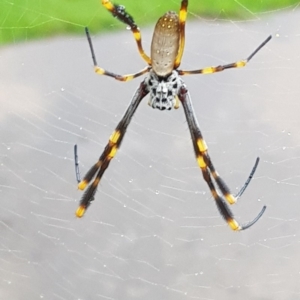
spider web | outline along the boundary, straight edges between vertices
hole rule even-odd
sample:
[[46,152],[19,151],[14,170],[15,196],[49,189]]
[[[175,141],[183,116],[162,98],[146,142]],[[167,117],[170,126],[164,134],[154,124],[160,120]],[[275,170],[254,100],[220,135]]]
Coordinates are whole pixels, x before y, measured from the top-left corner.
[[[270,33],[274,36],[271,42],[260,51],[246,68],[211,75],[185,76],[185,81],[189,89],[197,116],[215,166],[235,194],[248,176],[257,156],[261,158],[256,174],[239,203],[231,207],[238,221],[243,223],[254,218],[263,206],[268,205],[265,214],[251,229],[240,233],[232,232],[220,216],[195,161],[189,133],[182,109],[165,112],[150,109],[144,100],[133,118],[121,148],[102,179],[95,201],[82,219],[76,219],[74,213],[82,193],[77,191],[73,155],[73,145],[78,143],[80,168],[83,174],[96,161],[117,123],[121,118],[140,79],[125,83],[94,75],[87,42],[84,36],[74,37],[65,36],[6,46],[0,49],[1,131],[1,203],[0,220],[1,236],[0,299],[202,299],[297,299],[300,293],[299,282],[300,271],[297,261],[299,255],[300,145],[299,127],[300,93],[298,80],[300,35],[299,26],[300,10],[295,6],[256,15],[236,1],[237,8],[245,11],[247,21],[215,19],[206,19],[190,11],[188,16],[186,46],[181,69],[192,69],[231,62],[248,56]],[[114,72],[126,73],[141,69],[145,65],[137,54],[136,45],[129,31],[93,36],[95,50],[100,65]],[[153,27],[142,28],[144,48],[149,49]],[[178,9],[179,4],[171,0],[170,9]],[[0,29],[10,30],[4,20]],[[30,8],[24,4],[24,13]]]

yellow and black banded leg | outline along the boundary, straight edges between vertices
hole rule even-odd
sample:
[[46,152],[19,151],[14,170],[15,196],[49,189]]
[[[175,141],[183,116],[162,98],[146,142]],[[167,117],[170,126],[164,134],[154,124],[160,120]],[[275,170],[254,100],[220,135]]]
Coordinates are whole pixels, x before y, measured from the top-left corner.
[[199,166],[204,165],[209,168],[210,171],[220,190],[229,204],[233,204],[237,202],[238,198],[240,198],[249,184],[255,172],[259,162],[259,158],[257,158],[253,168],[252,168],[251,172],[246,181],[236,196],[233,195],[228,187],[224,181],[220,176],[213,165],[213,164],[208,153],[208,149],[204,139],[200,130],[196,122],[193,126],[194,130],[193,134],[193,138],[195,141],[194,148]]
[[174,69],[177,69],[179,66],[180,65],[184,49],[185,43],[185,26],[187,15],[188,0],[182,0],[181,3],[181,7],[179,13],[179,31],[180,39],[178,52],[174,65]]
[[[132,117],[141,101],[148,93],[147,85],[143,81],[138,88],[135,93],[124,115],[114,131],[110,137],[108,143],[105,148],[98,160],[85,175],[82,181],[80,181],[78,185],[78,189],[83,190],[88,186],[88,187],[81,200],[78,208],[76,211],[76,217],[82,217],[90,204],[94,199],[95,194],[99,183],[105,171],[108,167],[110,162],[114,157],[121,144],[123,138],[126,132],[126,130],[132,118]],[[90,183],[95,176],[94,182]]]
[[270,35],[263,43],[259,45],[259,46],[247,59],[224,65],[222,65],[214,67],[207,67],[202,69],[187,71],[182,70],[178,70],[179,75],[201,74],[210,74],[223,71],[224,70],[234,68],[240,68],[245,66],[261,48],[265,45],[271,40],[272,36]]
[[[230,191],[228,187],[224,181],[220,176],[216,170],[212,162],[208,153],[207,149],[203,152],[200,151],[201,148],[199,146],[199,150],[204,157],[207,163],[207,165],[209,169],[220,190],[229,204],[233,204],[237,202],[237,201],[242,195],[252,179],[258,165],[259,161],[259,157],[258,156],[253,167],[246,181],[238,193],[234,196]],[[199,132],[197,138],[197,145],[201,144],[204,140],[202,136],[201,132]]]
[[[237,200],[230,192],[224,181],[220,177],[214,168],[207,152],[207,146],[203,138],[196,118],[194,112],[190,98],[189,94],[185,86],[182,86],[179,92],[178,96],[183,106],[186,118],[189,128],[197,161],[198,164],[202,172],[204,178],[207,183],[214,198],[217,206],[221,214],[226,221],[233,230],[243,230],[248,228],[257,222],[264,212],[266,208],[265,205],[256,218],[247,224],[241,225],[238,224],[226,203],[223,199],[218,193],[213,183],[211,175],[212,175],[218,186],[225,198],[229,203],[233,203]],[[246,183],[248,185],[253,175],[252,173],[250,180],[249,177]],[[242,194],[246,187],[241,190]]]
[[[208,185],[212,195],[221,214],[232,230],[238,231],[247,229],[257,222],[257,220],[261,217],[265,210],[265,206],[255,219],[245,224],[241,225],[235,220],[233,215],[231,211],[222,197],[218,193],[213,183],[211,176],[212,175],[225,198],[229,202],[229,200],[234,199],[234,197],[230,192],[224,181],[219,177],[218,179],[221,183],[217,181],[214,175],[215,171],[213,172],[210,167],[211,163],[207,151],[201,152],[200,149],[199,144],[201,144],[201,141],[204,141],[202,137],[197,137],[196,132],[191,133],[196,156],[198,164],[202,172],[204,180],[206,181]],[[231,203],[235,202],[230,202]]]
[[106,0],[102,0],[102,5],[109,11],[110,11],[115,18],[129,26],[133,34],[136,41],[139,53],[144,60],[145,60],[148,65],[151,65],[151,60],[149,56],[147,55],[143,49],[141,39],[141,33],[132,16],[128,14],[125,10],[125,7],[122,5],[116,5],[111,2],[112,1]]
[[[210,172],[212,175],[220,190],[230,205],[236,203],[238,198],[242,196],[243,193],[249,184],[255,172],[259,162],[259,158],[257,158],[254,166],[252,169],[250,174],[247,179],[245,183],[235,197],[228,187],[224,181],[220,176],[216,170],[212,162],[208,153],[208,148],[200,130],[196,118],[192,117],[191,122],[191,126],[192,130],[191,134],[193,134],[193,140],[195,141],[193,144],[199,166],[203,165],[209,168]],[[194,113],[192,109],[188,115],[193,115]]]
[[145,68],[138,72],[133,74],[121,75],[116,74],[108,71],[102,68],[100,68],[97,64],[95,53],[93,47],[92,41],[90,36],[88,28],[86,27],[85,29],[91,52],[94,65],[94,71],[98,74],[100,75],[104,75],[112,77],[117,80],[122,81],[128,81],[140,76],[148,72],[149,72],[150,68],[149,66],[145,67]]
[[216,202],[217,207],[225,220],[232,230],[239,231],[239,230],[243,230],[248,228],[256,222],[256,220],[253,221],[245,225],[239,225],[239,223],[234,219],[233,215],[225,202],[220,196],[215,188],[211,178],[210,173],[207,167],[201,167],[202,172],[204,178],[208,185],[213,197]]

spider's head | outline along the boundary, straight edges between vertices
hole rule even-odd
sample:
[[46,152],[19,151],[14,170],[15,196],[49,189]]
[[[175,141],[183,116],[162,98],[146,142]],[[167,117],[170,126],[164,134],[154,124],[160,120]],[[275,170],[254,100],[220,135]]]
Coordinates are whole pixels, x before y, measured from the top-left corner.
[[173,108],[177,109],[179,106],[179,101],[177,96],[180,88],[183,83],[177,72],[175,70],[169,75],[165,77],[161,77],[157,76],[153,70],[151,70],[148,77],[145,80],[149,90],[150,98],[148,103],[152,108],[156,108],[160,110],[165,110],[165,109],[169,110]]

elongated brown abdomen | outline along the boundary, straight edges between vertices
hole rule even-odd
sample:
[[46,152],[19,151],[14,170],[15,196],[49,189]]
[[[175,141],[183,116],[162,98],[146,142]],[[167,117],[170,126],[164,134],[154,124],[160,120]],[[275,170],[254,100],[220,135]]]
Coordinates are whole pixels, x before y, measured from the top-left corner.
[[156,24],[155,29],[153,35],[151,46],[151,59],[153,71],[159,76],[166,76],[170,74],[174,68],[174,64],[176,57],[178,53],[180,37],[179,32],[179,20],[178,16],[175,12],[169,11],[160,18]]

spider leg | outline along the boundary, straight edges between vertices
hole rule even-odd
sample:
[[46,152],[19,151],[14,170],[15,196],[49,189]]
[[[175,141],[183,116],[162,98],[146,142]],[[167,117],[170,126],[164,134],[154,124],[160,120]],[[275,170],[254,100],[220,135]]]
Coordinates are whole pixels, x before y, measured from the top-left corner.
[[[197,121],[194,117],[190,122],[189,126],[193,129],[193,136],[195,141],[194,146],[194,150],[196,154],[199,166],[203,165],[209,168],[210,172],[218,186],[228,203],[233,204],[237,202],[238,198],[240,198],[249,184],[256,170],[259,161],[258,157],[253,168],[251,172],[246,181],[239,192],[238,192],[236,196],[233,195],[227,185],[217,172],[212,162],[208,153],[208,148],[204,140]],[[194,115],[194,112],[192,106],[190,108],[189,115]],[[199,158],[198,155],[199,151],[200,153]]]
[[[259,158],[257,158],[254,166],[251,171],[251,172],[246,181],[238,193],[234,196],[230,191],[230,190],[224,181],[220,176],[216,170],[211,160],[209,154],[208,156],[207,148],[200,130],[199,130],[195,136],[197,140],[197,142],[195,152],[198,152],[200,148],[200,152],[204,155],[205,163],[209,168],[212,175],[222,193],[229,204],[233,204],[237,202],[237,201],[242,195],[246,189],[252,179],[257,167],[259,162]],[[195,125],[198,126],[198,124]]]
[[203,176],[208,185],[215,200],[218,208],[221,214],[232,230],[237,231],[239,231],[247,229],[256,223],[260,218],[263,214],[266,209],[266,206],[263,206],[263,207],[259,214],[251,221],[245,224],[241,225],[235,220],[233,215],[231,211],[226,203],[218,193],[211,179],[210,173],[208,169],[209,168],[205,168],[201,169],[203,173]]
[[[143,81],[138,88],[133,96],[132,100],[125,113],[121,120],[114,131],[111,135],[107,144],[103,152],[96,163],[91,168],[84,177],[82,181],[80,181],[78,185],[78,189],[83,190],[85,189],[87,185],[89,185],[87,189],[83,195],[81,199],[80,204],[76,212],[76,217],[82,217],[93,199],[96,192],[99,183],[105,171],[108,167],[110,162],[114,157],[121,144],[123,138],[126,132],[126,130],[137,108],[141,101],[148,93],[147,85]],[[90,185],[89,184],[96,174],[95,179]]]
[[174,64],[174,69],[177,69],[179,66],[180,65],[184,49],[185,41],[185,24],[187,16],[187,14],[188,0],[182,0],[181,3],[181,7],[179,13],[179,29],[180,41],[178,53]]
[[247,59],[224,65],[220,65],[215,67],[208,67],[201,69],[188,71],[178,70],[178,74],[180,75],[199,74],[209,74],[219,72],[227,69],[234,68],[238,68],[246,66],[246,65],[260,49],[264,46],[271,40],[272,36],[270,35],[265,41],[258,46],[255,50]]
[[102,0],[102,4],[108,11],[112,13],[112,15],[120,21],[128,25],[133,34],[136,41],[139,53],[144,60],[145,60],[148,65],[151,65],[151,61],[150,57],[146,55],[145,51],[143,49],[141,39],[141,33],[138,27],[135,23],[132,17],[125,11],[125,7],[121,5],[116,5],[111,2],[112,1],[106,0]]
[[[78,185],[81,181],[80,176],[80,172],[78,160],[78,151],[77,144],[75,144],[74,147],[74,154],[75,168],[76,178]],[[90,202],[94,200],[94,196],[93,198],[92,196]]]
[[80,172],[79,168],[78,157],[77,144],[75,144],[74,147],[74,155],[75,167],[75,171],[77,183],[79,183],[81,181],[80,176]]
[[90,36],[88,28],[86,26],[85,30],[86,34],[89,44],[91,52],[94,65],[94,70],[97,74],[102,75],[104,75],[112,77],[117,80],[122,81],[128,81],[140,76],[146,73],[150,70],[150,67],[148,66],[138,72],[133,74],[121,75],[116,74],[106,70],[98,66],[97,63],[95,53],[93,47],[92,41]]
[[254,165],[249,176],[244,184],[240,190],[235,196],[235,199],[238,200],[242,195],[252,179],[258,165],[260,159],[258,158],[260,157],[257,157]]
[[[232,213],[223,198],[220,196],[215,187],[211,175],[212,175],[224,197],[230,203],[236,202],[236,198],[231,194],[226,184],[220,177],[216,171],[212,163],[207,151],[207,147],[205,142],[202,136],[192,105],[189,94],[185,86],[183,84],[179,92],[178,96],[183,106],[186,118],[189,128],[197,161],[199,166],[201,169],[204,178],[207,183],[218,208],[221,214],[228,224],[233,230],[243,230],[248,228],[257,222],[264,212],[266,208],[265,205],[256,218],[247,224],[241,225],[235,220]],[[239,196],[243,193],[250,181],[254,172],[252,171],[249,178],[246,182],[239,195]]]

